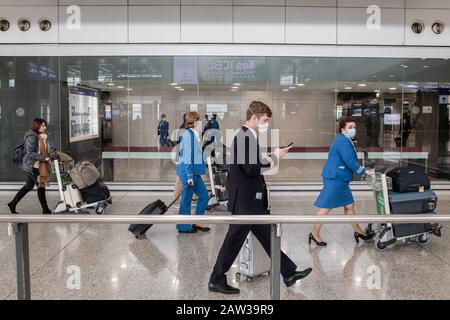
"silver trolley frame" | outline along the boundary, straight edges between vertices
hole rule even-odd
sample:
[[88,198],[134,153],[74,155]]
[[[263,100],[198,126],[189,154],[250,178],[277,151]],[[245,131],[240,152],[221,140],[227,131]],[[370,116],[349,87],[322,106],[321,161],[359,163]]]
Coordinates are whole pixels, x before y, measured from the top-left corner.
[[64,194],[60,168],[59,164],[59,160],[54,160],[55,173],[57,178],[58,189],[60,197],[60,200],[52,211],[52,213],[69,212],[81,213],[83,209],[94,209],[96,214],[102,214],[107,206],[107,205],[112,203],[112,197],[99,201],[92,203],[81,202],[81,205],[73,207],[67,204]]

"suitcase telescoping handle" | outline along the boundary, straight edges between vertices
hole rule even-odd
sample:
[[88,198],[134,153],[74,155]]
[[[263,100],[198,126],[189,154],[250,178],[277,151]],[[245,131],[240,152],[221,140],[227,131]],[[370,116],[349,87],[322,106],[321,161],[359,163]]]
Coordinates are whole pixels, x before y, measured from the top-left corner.
[[183,190],[181,190],[180,194],[166,207],[168,208],[172,207],[174,204],[181,196],[185,190],[184,188]]

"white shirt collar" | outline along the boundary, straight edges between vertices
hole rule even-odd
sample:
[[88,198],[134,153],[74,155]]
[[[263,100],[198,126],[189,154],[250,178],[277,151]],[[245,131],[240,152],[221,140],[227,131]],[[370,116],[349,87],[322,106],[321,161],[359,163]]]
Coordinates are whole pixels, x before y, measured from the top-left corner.
[[255,138],[256,140],[257,138],[257,132],[253,129],[245,125],[242,125],[245,127],[249,129],[253,134]]

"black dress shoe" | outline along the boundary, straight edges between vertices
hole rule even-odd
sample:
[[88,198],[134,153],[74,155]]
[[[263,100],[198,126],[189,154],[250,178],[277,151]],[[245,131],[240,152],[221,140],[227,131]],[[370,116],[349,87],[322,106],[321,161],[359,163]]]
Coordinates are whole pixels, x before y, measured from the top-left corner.
[[284,283],[285,283],[287,287],[289,287],[295,284],[297,280],[303,279],[304,278],[310,274],[312,270],[312,268],[308,268],[302,271],[295,271],[291,276],[284,278]]
[[197,229],[193,229],[191,230],[186,231],[182,230],[178,230],[179,233],[190,233],[188,234],[192,233],[196,233],[197,231]]
[[226,284],[214,284],[210,282],[208,286],[210,292],[216,292],[224,294],[239,294],[240,292],[240,290],[229,285],[225,283]]

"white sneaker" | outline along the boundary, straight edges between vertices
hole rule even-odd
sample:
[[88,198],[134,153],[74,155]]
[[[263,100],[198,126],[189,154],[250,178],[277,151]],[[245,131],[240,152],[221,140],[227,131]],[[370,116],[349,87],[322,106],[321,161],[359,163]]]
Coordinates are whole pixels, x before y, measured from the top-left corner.
[[173,207],[171,208],[175,209],[179,209],[180,208],[179,204],[175,204],[171,206]]

